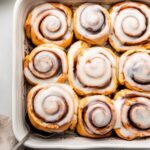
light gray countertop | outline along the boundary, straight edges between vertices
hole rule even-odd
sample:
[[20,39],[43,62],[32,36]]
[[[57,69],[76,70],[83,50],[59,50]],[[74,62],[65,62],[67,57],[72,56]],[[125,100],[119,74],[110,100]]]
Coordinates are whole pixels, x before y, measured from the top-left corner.
[[[0,114],[3,114],[11,117],[11,94],[12,96],[11,87],[12,69],[12,24],[13,8],[15,1],[16,0],[0,0]],[[21,149],[23,150],[23,148]]]
[[4,114],[10,116],[11,116],[11,86],[12,68],[12,24],[13,8],[15,0],[0,0],[0,114]]

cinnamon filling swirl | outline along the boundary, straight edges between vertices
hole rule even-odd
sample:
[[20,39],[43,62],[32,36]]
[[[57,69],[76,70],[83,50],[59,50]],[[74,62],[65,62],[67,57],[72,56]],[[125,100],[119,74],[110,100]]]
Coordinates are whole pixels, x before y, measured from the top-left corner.
[[66,130],[70,128],[72,131],[75,127],[77,122],[77,116],[78,101],[77,96],[74,92],[68,85],[64,84],[45,84],[43,85],[38,85],[32,88],[29,93],[28,96],[27,107],[29,118],[32,124],[38,129],[48,132],[61,132]]
[[[82,41],[79,41],[72,45],[72,46],[69,51],[68,55],[69,63],[69,82],[74,85],[73,86],[75,90],[81,94],[81,95],[85,93],[87,94],[96,93],[103,94],[107,93],[112,92],[116,89],[117,85],[116,74],[116,66],[117,68],[116,62],[116,58],[114,54],[109,49],[102,47],[93,47],[89,48],[89,47],[82,48]],[[76,47],[79,46],[78,48]]]
[[125,139],[130,140],[140,137],[143,137],[150,136],[150,94],[146,93],[142,93],[133,91],[125,90],[121,90],[123,91],[118,92],[115,98],[115,101],[114,101],[117,112],[117,119],[116,123],[115,128],[116,133],[121,137]]
[[62,4],[52,3],[44,3],[34,8],[29,14],[25,23],[25,27],[26,33],[28,38],[32,40],[33,44],[38,45],[48,43],[53,43],[63,47],[65,47],[69,46],[72,41],[73,37],[72,24],[72,13],[71,9],[66,6]]
[[45,82],[63,82],[66,78],[67,71],[68,69],[66,55],[62,48],[52,44],[44,44],[35,48],[30,54],[31,55],[27,55],[24,62],[24,71],[26,78],[34,84]]
[[35,112],[35,114],[45,122],[50,123],[56,123],[62,120],[66,117],[66,114],[68,114],[68,107],[69,107],[67,102],[66,101],[64,97],[53,94],[53,95],[46,94],[47,90],[46,91],[42,90],[35,94],[37,95],[34,97],[33,104],[33,108]]
[[[112,78],[112,67],[111,63],[107,57],[107,56],[104,55],[100,53],[94,54],[92,57],[92,54],[94,50],[90,50],[92,51],[90,52],[86,54],[86,53],[81,56],[82,58],[79,57],[78,59],[78,63],[76,67],[76,74],[78,79],[83,86],[88,87],[102,88],[107,87]],[[107,71],[106,69],[107,67]]]
[[[125,77],[126,78],[128,72],[128,76],[129,76],[136,82],[140,84],[150,84],[150,65],[149,56],[145,53],[135,53],[137,54],[133,54],[132,56],[128,56],[131,58],[128,58],[124,67],[124,71],[126,72]],[[136,59],[139,58],[138,60]]]
[[35,27],[37,32],[39,31],[39,33],[37,34],[39,34],[49,40],[59,40],[66,34],[67,30],[67,20],[66,16],[64,12],[59,10],[55,10],[51,9],[53,10],[48,10],[43,13],[43,11],[40,15],[39,13],[39,21],[38,19],[36,23],[35,21],[36,26]]
[[[96,95],[92,96],[84,97],[79,105],[79,123],[77,128],[79,133],[81,133],[82,136],[83,128],[87,133],[86,135],[90,137],[97,137],[108,136],[113,128],[115,124],[116,118],[116,113],[113,104],[110,99],[104,96],[100,95]],[[82,131],[79,130],[81,129]],[[81,115],[81,119],[80,117]]]
[[[137,87],[138,88],[137,90],[149,91],[150,89],[150,59],[149,50],[134,50],[128,53],[125,54],[120,58],[120,73],[122,73],[125,80],[125,85],[127,81],[127,83],[130,84],[131,87],[128,88],[135,88]],[[121,68],[122,66],[123,68],[122,70]],[[122,79],[121,82],[122,83],[123,83]]]
[[110,123],[112,119],[112,116],[110,108],[107,104],[103,103],[104,102],[95,101],[95,102],[88,104],[89,105],[85,107],[83,111],[82,117],[84,122],[84,124],[89,131],[95,134],[100,134],[104,135],[108,132],[110,131],[101,132],[98,130],[105,130],[105,129]]
[[88,6],[84,8],[83,9],[80,16],[80,24],[83,28],[89,32],[91,32],[91,34],[96,34],[101,31],[104,27],[106,23],[105,22],[105,16],[103,12],[99,9],[98,5],[91,5],[89,6]]
[[55,53],[51,52],[51,53],[45,50],[42,51],[35,55],[32,61],[33,62],[29,64],[29,68],[32,73],[33,74],[38,78],[43,79],[47,79],[52,77],[56,75],[56,76],[60,74],[61,74],[62,70],[61,61],[60,59]]
[[86,3],[77,8],[77,9],[75,13],[74,20],[74,26],[75,34],[77,38],[88,42],[92,44],[94,44],[103,45],[106,41],[108,37],[108,35],[110,31],[110,18],[109,14],[107,10],[101,6],[97,4]]
[[125,101],[123,106],[122,107],[122,121],[124,126],[127,127],[129,126],[135,130],[141,130],[145,131],[150,129],[150,99],[146,97],[140,97],[138,96],[133,98],[131,97],[130,99],[126,99],[126,101]]
[[149,15],[150,11],[148,7],[146,5],[138,3],[130,2],[125,2],[116,5],[112,7],[110,15],[112,20],[112,26],[113,24],[112,30],[113,28],[112,33],[110,37],[110,42],[113,47],[117,50],[120,51],[124,51],[137,46],[138,47],[142,46],[141,45],[145,46],[143,45],[149,44],[150,32],[150,19]]
[[150,115],[150,107],[146,106],[148,105],[142,104],[138,103],[131,106],[129,111],[128,114],[129,122],[130,120],[131,124],[140,130],[146,130],[150,129],[150,119],[148,119]]

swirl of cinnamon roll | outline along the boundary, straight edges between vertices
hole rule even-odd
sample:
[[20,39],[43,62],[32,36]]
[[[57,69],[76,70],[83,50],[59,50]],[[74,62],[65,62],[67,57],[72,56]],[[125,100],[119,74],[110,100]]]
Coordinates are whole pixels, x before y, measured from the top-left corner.
[[61,84],[57,83],[58,84],[52,84],[38,85],[34,87],[29,91],[27,99],[27,109],[29,118],[33,126],[38,129],[43,131],[50,132],[62,132],[68,129],[74,130],[75,127],[77,122],[77,114],[78,102],[78,98],[74,91],[73,91],[71,87],[65,84]]
[[25,57],[24,64],[24,74],[29,83],[30,83],[34,85],[44,83],[48,83],[63,82],[66,80],[67,76],[68,66],[67,62],[67,58],[66,53],[65,53],[63,48],[53,44],[44,44],[35,48],[30,54]]
[[150,136],[150,94],[148,93],[142,93],[134,91],[127,90],[123,90],[119,92],[118,92],[115,97],[115,101],[114,103],[116,108],[117,114],[117,119],[115,127],[115,131],[119,137],[120,137],[127,140],[134,140],[132,139],[143,137]]
[[66,6],[62,5],[64,4],[52,3],[44,3],[34,8],[29,14],[25,23],[25,28],[27,37],[32,40],[33,44],[38,45],[46,43],[52,43],[56,44],[65,48],[69,46],[71,43],[73,38],[72,19],[72,13],[71,9]]
[[109,40],[111,45],[117,50],[115,51],[125,51],[131,49],[135,49],[140,47],[145,48],[150,48],[150,8],[144,4],[139,3],[135,2],[122,2],[124,3],[120,3],[113,6],[110,11],[110,15],[112,23],[112,28]]
[[117,87],[117,81],[116,72],[117,66],[116,57],[112,51],[106,48],[102,47],[91,47],[86,43],[82,41],[78,41],[72,45],[68,53],[68,60],[69,64],[68,77],[70,85],[74,88],[77,93],[81,95],[94,94],[102,94],[107,95],[111,93],[116,92],[115,91]]
[[150,92],[150,50],[141,49],[137,49],[135,50],[131,50],[126,52],[121,56],[119,66],[119,80],[121,84],[126,86],[127,88],[135,90],[140,91]]
[[75,35],[77,39],[85,41],[91,44],[102,45],[107,41],[110,31],[110,18],[109,14],[107,10],[101,6],[97,4],[86,3],[79,6],[79,8],[75,11],[74,18],[74,29]]
[[79,104],[78,113],[78,118],[77,131],[80,135],[93,138],[97,138],[109,136],[111,135],[111,132],[115,124],[116,118],[116,113],[115,108],[111,99],[105,96],[101,95],[95,95],[91,96],[88,96],[82,99]]

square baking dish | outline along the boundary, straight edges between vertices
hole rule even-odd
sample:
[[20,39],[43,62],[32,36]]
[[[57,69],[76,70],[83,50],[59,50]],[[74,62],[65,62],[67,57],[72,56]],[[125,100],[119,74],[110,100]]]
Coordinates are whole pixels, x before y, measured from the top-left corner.
[[[44,2],[60,2],[65,4],[69,4],[78,5],[81,3],[86,2],[94,2],[106,4],[110,5],[114,2],[118,2],[123,0],[57,0],[53,1],[47,0],[17,0],[15,5],[13,17],[13,63],[12,90],[12,112],[13,126],[13,130],[17,140],[19,141],[26,135],[27,131],[27,129],[25,125],[25,110],[26,106],[25,91],[25,87],[23,71],[23,61],[25,53],[25,51],[27,48],[24,31],[24,23],[27,15],[30,10],[35,6]],[[52,149],[56,148],[67,149],[82,149],[105,148],[145,148],[150,149],[150,138],[138,139],[139,140],[128,141],[122,140],[116,137],[113,137],[101,139],[92,139],[76,136],[68,136],[60,137],[49,139],[44,139],[32,136],[30,136],[26,142],[25,141],[24,145],[31,148],[42,149]],[[147,2],[150,4],[150,0],[142,0],[140,1]]]

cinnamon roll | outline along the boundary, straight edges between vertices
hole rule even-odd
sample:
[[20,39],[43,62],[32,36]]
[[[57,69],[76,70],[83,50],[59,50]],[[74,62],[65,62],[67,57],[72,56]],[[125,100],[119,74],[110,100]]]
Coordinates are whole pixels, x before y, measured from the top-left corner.
[[52,43],[56,44],[65,48],[71,44],[73,38],[72,19],[72,12],[70,8],[62,4],[54,3],[44,3],[34,8],[29,14],[25,23],[25,28],[27,37],[32,40],[32,42],[36,45],[38,45],[46,43]]
[[143,93],[127,90],[123,90],[119,92],[118,92],[115,97],[115,101],[114,103],[116,108],[117,114],[117,119],[115,127],[115,131],[118,136],[126,140],[132,140],[136,138],[145,137],[150,136],[150,93]]
[[79,8],[75,11],[74,18],[74,29],[75,35],[77,39],[85,41],[91,44],[98,45],[105,45],[103,44],[107,41],[110,31],[110,17],[108,11],[104,8],[98,4],[86,3],[79,6]]
[[29,91],[27,99],[27,110],[29,118],[33,126],[38,129],[47,132],[61,132],[65,131],[69,129],[72,130],[76,127],[77,119],[78,98],[74,91],[73,91],[71,87],[65,84],[61,84],[57,83],[57,84],[42,85],[38,85],[34,87]]
[[116,91],[117,85],[117,76],[116,74],[117,70],[117,66],[116,57],[112,51],[107,48],[101,47],[91,47],[86,43],[82,41],[78,41],[72,45],[68,53],[69,70],[68,71],[68,79],[70,84],[79,95],[96,94],[102,94],[107,95],[112,93]]
[[126,52],[121,56],[119,64],[119,80],[121,84],[126,86],[127,88],[135,90],[140,91],[150,92],[150,50],[141,49],[137,49],[135,50],[131,50]]
[[113,6],[110,11],[110,15],[112,24],[112,28],[109,40],[111,42],[110,43],[115,50],[119,52],[125,51],[131,49],[135,49],[140,47],[145,48],[150,48],[150,8],[144,4],[139,3],[135,2],[122,2],[124,3],[120,3]]
[[101,95],[95,95],[93,96],[88,96],[82,99],[79,103],[78,113],[78,117],[77,132],[81,135],[86,137],[97,138],[105,137],[110,136],[112,132],[111,132],[115,124],[116,120],[116,113],[115,108],[111,99],[105,96]]
[[53,44],[44,44],[35,48],[30,54],[25,57],[24,64],[24,74],[29,83],[34,85],[44,83],[65,82],[64,81],[66,80],[67,76],[68,66],[67,61],[67,57],[65,51],[64,53],[64,48],[58,46]]

